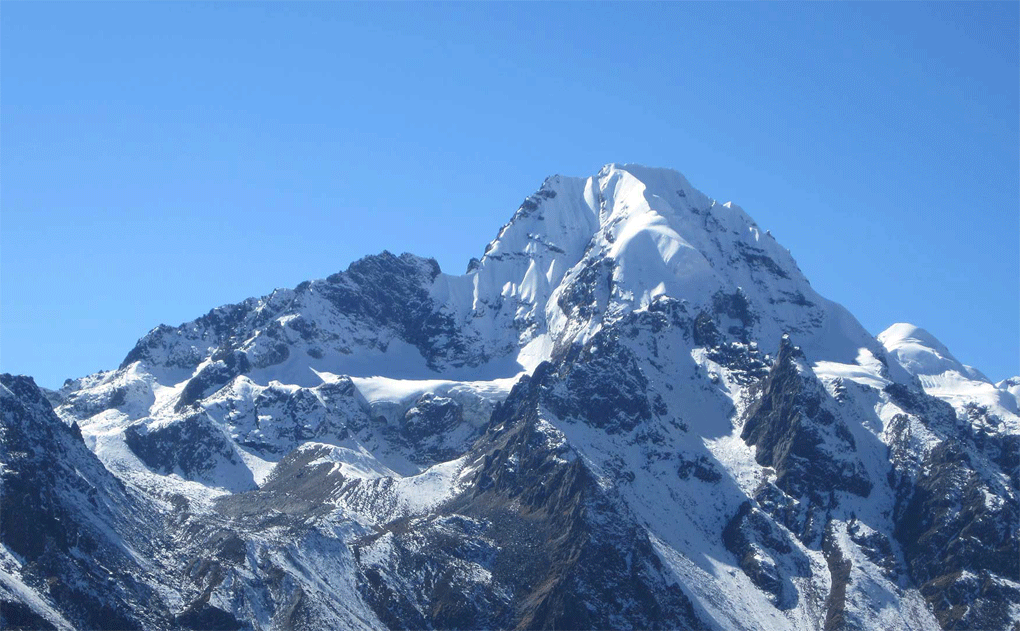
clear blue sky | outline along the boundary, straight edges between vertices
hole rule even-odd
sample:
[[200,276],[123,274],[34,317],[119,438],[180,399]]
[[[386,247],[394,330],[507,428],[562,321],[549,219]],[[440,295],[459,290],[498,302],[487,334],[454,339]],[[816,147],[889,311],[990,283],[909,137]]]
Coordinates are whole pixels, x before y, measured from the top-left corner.
[[788,247],[819,292],[846,305],[873,334],[900,320],[926,327],[964,360],[998,379],[1020,372],[1018,20],[1018,3],[768,4],[460,4],[4,3],[0,25],[2,213],[0,217],[0,370],[32,374],[45,386],[118,364],[138,338],[158,323],[179,324],[211,308],[344,269],[354,258],[386,249],[437,257],[444,270],[460,273],[548,174],[591,175],[606,162],[635,162],[678,169],[709,196],[738,203]]

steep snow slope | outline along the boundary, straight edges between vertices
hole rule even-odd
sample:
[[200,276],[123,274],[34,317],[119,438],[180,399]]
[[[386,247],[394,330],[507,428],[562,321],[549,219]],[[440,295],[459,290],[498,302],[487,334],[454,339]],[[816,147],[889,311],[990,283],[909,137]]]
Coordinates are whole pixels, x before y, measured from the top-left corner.
[[925,391],[950,403],[962,413],[980,407],[1008,419],[1014,418],[1018,412],[1016,395],[1008,387],[1004,388],[995,385],[977,369],[964,365],[954,358],[947,348],[926,330],[907,323],[897,323],[880,333],[877,338],[884,346],[890,358],[918,380]]
[[[146,628],[526,628],[859,629],[1010,628],[1020,617],[1016,538],[1020,421],[1010,384],[994,386],[919,328],[898,324],[874,340],[846,310],[816,294],[787,251],[735,205],[713,202],[675,171],[609,164],[591,178],[551,177],[523,204],[464,275],[446,275],[432,259],[384,253],[354,262],[345,272],[221,308],[179,327],[159,326],[141,339],[118,369],[71,381],[50,398],[103,465],[83,476],[92,485],[114,476],[145,508],[162,573],[131,572],[163,599],[137,614]],[[59,623],[70,605],[12,579],[3,599]],[[96,518],[115,533],[128,526],[101,511]]]

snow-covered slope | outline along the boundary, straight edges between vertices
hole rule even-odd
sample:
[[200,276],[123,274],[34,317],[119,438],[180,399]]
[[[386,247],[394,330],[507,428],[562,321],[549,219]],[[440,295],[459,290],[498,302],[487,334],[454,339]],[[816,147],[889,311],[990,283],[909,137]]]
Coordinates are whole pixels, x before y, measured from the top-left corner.
[[[873,339],[844,308],[817,295],[785,249],[735,204],[717,204],[672,170],[609,164],[589,179],[552,176],[523,204],[463,275],[444,274],[434,260],[386,253],[361,259],[339,274],[224,307],[179,327],[159,326],[143,337],[118,369],[69,381],[49,398],[66,425],[81,429],[77,450],[92,464],[55,474],[53,489],[75,476],[98,488],[121,485],[127,513],[75,505],[113,536],[153,542],[118,571],[160,598],[127,600],[92,574],[76,579],[146,628],[523,628],[858,629],[1010,628],[1020,617],[1016,524],[1020,431],[1015,383],[992,384],[921,329],[900,323]],[[89,629],[105,610],[69,601],[40,583],[41,568],[19,554],[6,524],[1,585],[5,620],[39,620]],[[42,395],[20,381],[10,394],[29,411],[3,428],[28,417],[55,420]],[[14,451],[4,452],[4,472],[30,468]],[[72,544],[56,542],[55,553],[72,554]]]
[[926,392],[950,403],[960,412],[979,407],[1008,419],[1015,418],[1018,411],[1015,383],[1011,388],[1010,383],[994,384],[979,371],[956,360],[945,346],[926,330],[907,323],[897,323],[880,333],[877,338],[893,361],[918,380]]

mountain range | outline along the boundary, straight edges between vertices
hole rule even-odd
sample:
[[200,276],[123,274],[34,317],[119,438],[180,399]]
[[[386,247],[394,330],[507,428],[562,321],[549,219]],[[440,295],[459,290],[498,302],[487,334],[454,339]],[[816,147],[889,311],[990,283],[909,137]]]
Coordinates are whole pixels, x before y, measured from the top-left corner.
[[7,629],[515,629],[1020,630],[1020,415],[1020,377],[994,384],[921,328],[899,322],[874,338],[845,308],[817,294],[786,249],[735,204],[712,201],[676,171],[610,163],[590,178],[550,176],[461,275],[442,272],[436,260],[385,252],[356,261],[342,272],[216,309],[180,326],[159,325],[139,340],[118,368],[67,381],[57,392],[38,388],[30,377],[2,375],[0,432],[0,627]]

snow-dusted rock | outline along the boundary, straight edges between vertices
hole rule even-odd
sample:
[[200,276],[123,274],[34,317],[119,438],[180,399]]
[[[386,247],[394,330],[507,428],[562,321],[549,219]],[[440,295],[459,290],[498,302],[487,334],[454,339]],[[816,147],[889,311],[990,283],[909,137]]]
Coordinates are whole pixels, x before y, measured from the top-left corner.
[[[993,384],[920,328],[898,323],[874,339],[844,308],[816,294],[787,251],[736,205],[711,201],[675,171],[612,163],[590,178],[551,177],[520,207],[464,275],[444,274],[434,260],[385,252],[355,262],[344,272],[215,310],[179,327],[161,325],[142,338],[118,369],[68,381],[60,391],[43,393],[26,379],[5,377],[0,446],[4,493],[22,512],[3,511],[0,610],[5,625],[219,629],[394,628],[1011,629],[1020,617],[1017,537],[1020,436],[1016,380]],[[43,544],[29,536],[29,519],[40,522]],[[90,565],[82,545],[110,560]]]

